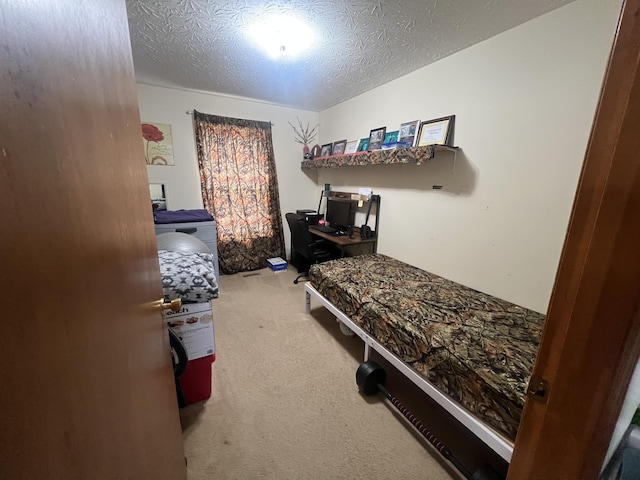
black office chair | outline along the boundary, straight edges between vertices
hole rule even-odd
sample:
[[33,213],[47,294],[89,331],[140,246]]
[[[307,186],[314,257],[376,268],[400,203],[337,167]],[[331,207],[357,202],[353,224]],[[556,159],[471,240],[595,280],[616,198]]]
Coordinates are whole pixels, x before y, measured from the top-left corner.
[[299,274],[293,282],[295,284],[299,283],[300,278],[308,276],[308,269],[313,264],[319,263],[339,257],[340,253],[333,245],[321,239],[315,239],[308,229],[309,225],[304,216],[294,213],[287,213],[285,216],[290,229],[292,242],[292,255],[297,254],[304,264],[298,267]]

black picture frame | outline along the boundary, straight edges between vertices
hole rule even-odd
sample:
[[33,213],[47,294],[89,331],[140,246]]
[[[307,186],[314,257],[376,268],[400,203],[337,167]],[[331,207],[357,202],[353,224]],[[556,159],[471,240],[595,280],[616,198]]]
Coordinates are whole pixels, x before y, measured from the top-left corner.
[[332,154],[332,150],[333,144],[331,143],[326,144],[322,145],[321,150],[320,156],[324,157],[325,156],[329,156]]
[[455,120],[455,115],[442,117],[421,122],[420,129],[418,136],[416,146],[439,145],[453,146],[453,136]]
[[370,132],[367,150],[370,151],[376,150],[380,150],[382,147],[386,132],[386,125],[385,127],[381,127],[371,130]]
[[345,148],[346,148],[347,140],[345,139],[343,140],[337,141],[333,143],[332,151],[332,155],[344,154]]

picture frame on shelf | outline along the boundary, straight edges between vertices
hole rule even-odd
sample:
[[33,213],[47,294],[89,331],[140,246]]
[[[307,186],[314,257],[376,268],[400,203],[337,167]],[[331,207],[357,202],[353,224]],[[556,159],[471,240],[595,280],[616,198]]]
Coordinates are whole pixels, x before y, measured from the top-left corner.
[[386,132],[386,125],[385,127],[381,127],[371,130],[369,137],[367,150],[370,151],[379,150],[382,148],[382,144],[384,140]]
[[337,141],[333,143],[332,151],[332,155],[344,154],[347,141],[346,139],[338,141]]
[[364,138],[359,141],[357,149],[357,152],[366,152],[368,148],[368,144],[369,140],[368,138]]
[[413,147],[417,145],[418,135],[420,127],[420,120],[412,120],[414,121],[406,122],[402,123],[400,126],[397,145],[398,148],[408,148]]
[[443,117],[421,122],[417,145],[417,146],[440,145],[450,145],[453,139],[453,126],[455,119],[455,115]]
[[355,153],[358,149],[359,141],[357,140],[353,140],[346,143],[344,154],[350,154]]
[[399,130],[398,130],[390,132],[386,132],[384,138],[381,148],[384,150],[393,149],[397,147],[397,145]]
[[332,150],[333,144],[331,143],[326,144],[322,145],[321,150],[320,156],[324,157],[325,156],[329,156],[332,154]]

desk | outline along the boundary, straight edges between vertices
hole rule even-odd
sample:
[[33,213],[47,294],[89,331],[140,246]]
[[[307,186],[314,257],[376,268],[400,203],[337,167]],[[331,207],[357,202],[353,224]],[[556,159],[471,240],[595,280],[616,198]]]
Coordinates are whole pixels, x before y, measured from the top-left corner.
[[351,239],[348,235],[338,236],[322,232],[313,228],[309,227],[310,234],[330,242],[340,249],[343,257],[344,255],[354,256],[371,253],[376,253],[377,247],[377,237],[374,237],[366,239],[361,239],[360,234],[360,228],[356,227],[353,228],[353,234]]

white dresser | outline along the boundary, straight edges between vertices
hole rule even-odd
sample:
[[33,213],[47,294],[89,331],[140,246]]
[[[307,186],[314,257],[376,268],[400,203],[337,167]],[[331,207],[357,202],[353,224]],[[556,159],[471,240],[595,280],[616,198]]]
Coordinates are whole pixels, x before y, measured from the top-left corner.
[[175,232],[179,232],[189,234],[194,236],[206,244],[209,249],[214,256],[215,277],[219,280],[219,269],[218,260],[216,223],[213,219],[212,221],[193,222],[183,223],[154,224],[156,234]]

